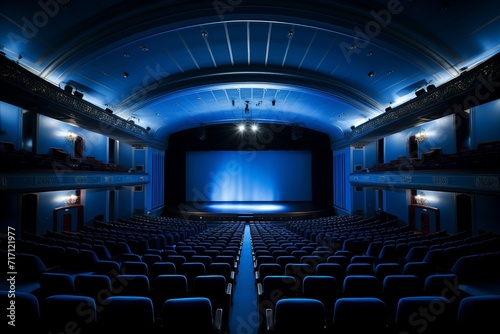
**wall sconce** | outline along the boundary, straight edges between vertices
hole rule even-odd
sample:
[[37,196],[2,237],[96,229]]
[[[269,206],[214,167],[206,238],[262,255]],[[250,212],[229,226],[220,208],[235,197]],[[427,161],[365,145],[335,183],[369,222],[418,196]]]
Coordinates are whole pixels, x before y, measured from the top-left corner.
[[77,203],[79,199],[78,196],[77,196],[73,194],[70,194],[66,196],[65,201],[68,204],[75,204]]
[[423,204],[421,205],[427,204],[427,199],[425,195],[423,195],[419,194],[414,197],[416,204]]
[[78,136],[76,136],[78,135],[72,132],[68,132],[65,137],[68,142],[75,142]]
[[426,135],[424,130],[422,130],[418,132],[415,136],[415,140],[418,142],[422,142],[426,140]]

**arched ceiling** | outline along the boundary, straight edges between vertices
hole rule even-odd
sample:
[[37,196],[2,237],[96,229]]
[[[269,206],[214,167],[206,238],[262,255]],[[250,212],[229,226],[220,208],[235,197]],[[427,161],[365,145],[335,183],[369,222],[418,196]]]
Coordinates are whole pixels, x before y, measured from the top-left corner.
[[7,56],[53,84],[62,88],[68,84],[84,94],[83,98],[99,107],[111,109],[114,114],[147,129],[155,139],[166,142],[172,133],[198,126],[246,121],[296,125],[327,133],[333,142],[341,140],[353,125],[357,126],[383,113],[386,108],[403,103],[416,96],[414,92],[431,84],[438,86],[458,76],[466,68],[470,68],[497,53],[500,48],[500,2],[496,0],[472,1],[401,0],[369,1],[280,1],[226,0],[204,1],[146,1],[124,0],[89,1],[70,0],[2,1],[0,13],[0,50]]

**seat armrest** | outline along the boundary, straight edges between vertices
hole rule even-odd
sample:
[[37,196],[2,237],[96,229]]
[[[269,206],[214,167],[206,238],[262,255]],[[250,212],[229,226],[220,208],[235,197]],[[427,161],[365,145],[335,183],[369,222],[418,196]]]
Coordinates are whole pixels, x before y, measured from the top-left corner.
[[273,333],[274,331],[274,324],[273,313],[272,309],[266,309],[265,314],[266,325],[266,329],[267,333]]
[[218,308],[215,313],[213,325],[213,332],[219,334],[223,333],[222,332],[221,330],[222,326],[222,316],[223,310],[220,308]]

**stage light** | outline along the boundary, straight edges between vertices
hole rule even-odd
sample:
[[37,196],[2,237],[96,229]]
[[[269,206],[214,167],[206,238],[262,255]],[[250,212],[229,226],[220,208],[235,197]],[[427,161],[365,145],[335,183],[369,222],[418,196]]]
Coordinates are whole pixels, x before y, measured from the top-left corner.
[[242,123],[238,125],[238,130],[241,132],[245,131],[245,124]]
[[254,124],[251,125],[251,129],[254,133],[255,132],[258,130],[258,125],[254,123]]

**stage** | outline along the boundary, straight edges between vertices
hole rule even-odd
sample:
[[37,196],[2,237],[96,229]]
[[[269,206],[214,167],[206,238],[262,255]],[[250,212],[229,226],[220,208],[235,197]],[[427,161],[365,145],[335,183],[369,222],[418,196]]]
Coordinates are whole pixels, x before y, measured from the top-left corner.
[[188,202],[182,203],[175,207],[169,207],[164,210],[164,215],[184,218],[194,220],[242,220],[246,221],[279,220],[288,220],[307,219],[334,215],[334,208],[323,208],[316,206],[311,202],[261,202],[251,201],[249,202]]

